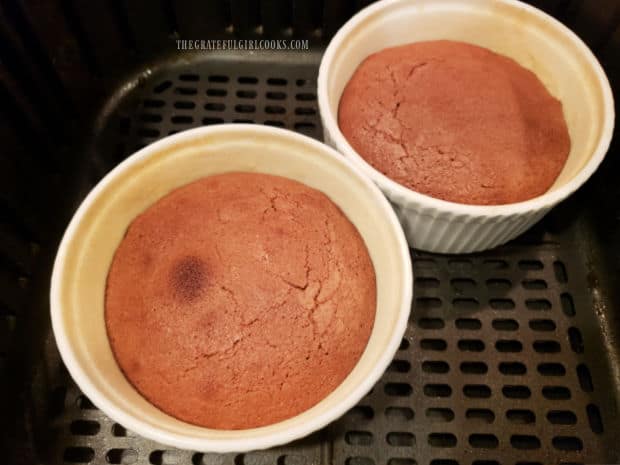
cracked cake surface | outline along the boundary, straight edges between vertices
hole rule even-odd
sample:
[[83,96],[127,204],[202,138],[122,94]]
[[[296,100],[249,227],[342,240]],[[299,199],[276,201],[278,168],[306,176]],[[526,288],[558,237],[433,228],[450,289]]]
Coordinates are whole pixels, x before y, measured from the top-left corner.
[[229,173],[203,178],[169,193],[137,217],[130,225],[115,254],[108,275],[105,299],[105,320],[112,350],[126,378],[147,400],[170,415],[192,424],[219,429],[243,429],[266,425],[292,417],[317,404],[346,378],[364,351],[374,324],[376,305],[376,284],[373,266],[360,234],[339,208],[325,194],[287,178],[255,173]]
[[356,70],[344,90],[339,104],[338,121],[341,131],[354,150],[375,168],[393,180],[415,191],[440,199],[467,204],[489,205],[506,204],[527,200],[545,193],[553,184],[563,168],[570,150],[570,140],[560,101],[552,96],[535,74],[511,59],[484,48],[460,42],[442,40],[414,43],[385,49],[367,57]]

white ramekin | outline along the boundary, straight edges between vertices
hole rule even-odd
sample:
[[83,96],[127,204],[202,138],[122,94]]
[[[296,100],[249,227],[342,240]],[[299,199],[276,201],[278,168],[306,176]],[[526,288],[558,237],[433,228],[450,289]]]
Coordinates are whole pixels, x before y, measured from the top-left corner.
[[[356,168],[332,149],[310,138],[285,130],[254,125],[235,124],[206,127],[186,131],[163,139],[137,152],[111,171],[90,193],[76,212],[63,238],[55,261],[51,286],[51,314],[54,334],[61,355],[72,377],[90,400],[114,420],[142,436],[172,446],[200,451],[223,452],[261,449],[289,442],[318,430],[342,415],[362,398],[380,378],[397,350],[406,328],[412,297],[412,274],[408,246],[399,222],[390,205],[377,187]],[[106,278],[113,255],[129,224],[137,215],[172,190],[205,176],[233,171],[260,172],[288,177],[324,192],[337,204],[357,228],[366,244],[375,269],[377,282],[377,308],[374,326],[366,350],[352,372],[338,388],[314,407],[293,418],[266,427],[234,431],[208,429],[186,423],[163,413],[143,398],[124,377],[115,360],[108,341],[104,319],[104,295]]]
[[[411,245],[422,250],[445,253],[464,253],[488,249],[506,242],[520,234],[537,222],[554,206],[579,188],[599,166],[609,146],[613,131],[614,119],[613,95],[603,69],[587,46],[572,32],[558,21],[535,8],[513,0],[382,0],[364,9],[347,22],[332,39],[322,59],[318,81],[318,99],[325,140],[357,165],[380,186],[395,208]],[[480,206],[460,204],[441,200],[415,192],[393,181],[375,169],[353,150],[339,129],[337,119],[339,101],[344,88],[355,70],[364,58],[385,48],[411,42],[450,39],[479,45],[514,59],[523,66],[535,72],[552,94],[562,101],[572,145],[567,163],[557,180],[547,193],[527,201],[499,206]]]

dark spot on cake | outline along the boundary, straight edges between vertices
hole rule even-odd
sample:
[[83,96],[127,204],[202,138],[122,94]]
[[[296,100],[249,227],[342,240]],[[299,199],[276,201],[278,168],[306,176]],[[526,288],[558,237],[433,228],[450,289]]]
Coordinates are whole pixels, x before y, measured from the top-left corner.
[[137,374],[138,373],[142,370],[142,365],[140,361],[136,359],[131,362],[130,363],[130,369],[132,372]]
[[187,301],[194,300],[200,293],[205,284],[206,278],[206,271],[204,262],[200,258],[193,256],[186,256],[176,262],[172,269],[171,276],[171,285],[174,292],[177,297]]
[[146,252],[142,257],[142,264],[143,264],[145,268],[149,268],[152,265],[153,261],[153,257],[150,253]]

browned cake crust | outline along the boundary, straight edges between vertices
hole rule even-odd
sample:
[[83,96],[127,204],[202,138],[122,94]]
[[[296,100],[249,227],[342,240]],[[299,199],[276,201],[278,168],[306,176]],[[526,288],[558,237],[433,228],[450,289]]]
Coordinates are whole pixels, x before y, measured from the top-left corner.
[[460,203],[488,205],[512,203],[529,199],[545,193],[555,181],[566,161],[570,148],[570,140],[560,101],[550,94],[534,73],[522,67],[513,60],[480,47],[454,41],[432,41],[415,43],[386,49],[372,55],[362,62],[347,85],[340,101],[338,119],[341,130],[353,148],[376,169],[397,182],[415,191],[441,199]]
[[362,237],[336,205],[325,194],[289,179],[260,174],[232,173],[200,179],[167,195],[134,220],[116,252],[108,275],[105,310],[108,335],[115,357],[127,378],[145,398],[168,414],[193,424],[220,429],[241,429],[267,425],[297,415],[319,402],[341,383],[359,360],[373,328],[376,306],[376,287],[374,270]]

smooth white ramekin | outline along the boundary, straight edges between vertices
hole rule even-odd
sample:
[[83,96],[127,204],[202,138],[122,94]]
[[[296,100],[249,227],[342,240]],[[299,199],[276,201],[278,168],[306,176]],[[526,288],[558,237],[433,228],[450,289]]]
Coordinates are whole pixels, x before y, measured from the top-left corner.
[[[488,249],[506,242],[522,233],[538,221],[554,206],[579,188],[599,166],[610,144],[614,123],[613,96],[605,73],[588,47],[571,31],[555,19],[529,5],[513,0],[382,0],[364,9],[347,22],[332,39],[322,59],[318,81],[318,99],[325,140],[358,166],[377,183],[392,203],[401,221],[410,245],[423,250],[445,253],[464,253]],[[338,127],[337,112],[342,92],[358,65],[369,55],[385,48],[407,43],[440,39],[450,39],[479,45],[514,59],[523,66],[535,72],[551,93],[562,101],[572,145],[567,163],[553,186],[545,194],[527,201],[499,206],[478,206],[453,203],[415,192],[393,181],[375,169],[353,150]]]
[[[339,417],[356,404],[375,384],[386,369],[399,346],[406,328],[412,297],[412,273],[408,246],[399,222],[390,205],[377,187],[355,167],[332,149],[310,138],[285,130],[254,125],[237,124],[206,127],[186,131],[163,139],[137,152],[111,171],[90,193],[76,212],[64,236],[55,261],[51,286],[51,314],[54,333],[60,353],[72,377],[89,399],[115,421],[145,437],[172,446],[200,451],[223,452],[261,449],[289,442],[316,431]],[[209,175],[237,171],[268,173],[291,178],[325,193],[337,204],[359,231],[368,249],[376,272],[377,292],[377,307],[374,325],[367,347],[354,369],[338,388],[314,407],[293,418],[265,427],[234,431],[208,429],[185,423],[162,412],[142,397],[124,377],[115,360],[108,341],[104,319],[104,294],[107,275],[114,253],[128,226],[137,215],[173,189]]]

